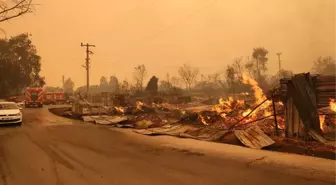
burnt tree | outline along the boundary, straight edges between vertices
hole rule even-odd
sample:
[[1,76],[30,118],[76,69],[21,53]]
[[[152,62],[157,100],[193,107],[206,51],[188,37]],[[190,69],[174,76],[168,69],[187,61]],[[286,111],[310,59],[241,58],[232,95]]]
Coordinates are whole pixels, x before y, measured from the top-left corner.
[[145,90],[149,93],[153,95],[157,94],[158,90],[158,78],[156,76],[152,76],[148,83],[146,88]]

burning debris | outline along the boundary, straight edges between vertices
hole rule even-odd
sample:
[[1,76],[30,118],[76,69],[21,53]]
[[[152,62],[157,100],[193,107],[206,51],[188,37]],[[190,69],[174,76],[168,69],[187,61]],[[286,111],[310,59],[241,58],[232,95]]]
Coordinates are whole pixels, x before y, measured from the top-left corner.
[[[246,124],[256,122],[260,120],[266,119],[270,122],[273,122],[272,117],[276,116],[274,110],[278,115],[282,115],[284,107],[282,102],[275,102],[275,111],[272,106],[272,101],[267,98],[260,87],[259,87],[257,82],[246,74],[243,74],[243,82],[251,86],[254,92],[254,102],[248,103],[244,100],[234,99],[233,97],[229,97],[226,101],[221,97],[218,104],[214,106],[213,111],[215,111],[223,118],[225,123],[228,127],[232,127],[239,124]],[[278,128],[283,129],[284,127],[284,121],[283,116],[277,116],[279,121]],[[205,117],[201,117],[203,123],[207,123]]]
[[[179,134],[185,137],[204,138],[205,136],[200,137],[190,135],[190,131],[195,129],[200,132],[205,132],[214,134],[218,136],[234,130],[239,127],[240,132],[245,129],[249,129],[250,125],[255,127],[259,126],[270,135],[274,135],[274,121],[272,118],[273,112],[272,101],[267,99],[263,92],[255,80],[254,80],[244,73],[243,80],[244,82],[252,87],[254,98],[253,102],[242,99],[235,99],[234,97],[220,98],[218,103],[208,110],[196,111],[192,109],[188,110],[165,102],[161,103],[154,103],[147,104],[142,101],[136,101],[134,106],[115,106],[107,108],[109,116],[93,117],[83,117],[83,119],[98,124],[105,124],[114,125],[120,127],[128,127],[140,129],[147,129],[160,128],[166,125],[175,124],[179,124],[189,128]],[[282,112],[283,104],[279,102],[276,105],[276,111]],[[260,133],[262,132],[256,132],[263,138],[269,137]],[[284,123],[280,121],[279,128],[283,128]],[[250,94],[247,91],[244,95]],[[266,119],[269,124],[265,124]],[[222,134],[215,134],[218,132]]]
[[336,106],[335,99],[333,99],[331,98],[329,103],[330,109],[334,112],[336,112]]
[[[123,105],[119,104],[106,108],[106,115],[94,116],[84,116],[82,120],[102,124],[106,124],[126,128],[136,128],[136,132],[147,135],[154,135],[163,134],[211,141],[215,141],[222,137],[230,135],[236,138],[243,144],[248,147],[260,149],[275,144],[271,138],[278,138],[279,135],[284,136],[289,123],[285,123],[287,118],[285,114],[285,109],[288,109],[288,102],[284,105],[282,98],[274,98],[276,93],[272,92],[272,95],[265,95],[263,91],[255,80],[246,74],[242,74],[243,83],[251,87],[253,93],[247,92],[239,93],[245,96],[230,96],[226,98],[219,98],[218,103],[212,106],[204,105],[197,108],[193,103],[191,108],[176,105],[171,104],[166,101],[154,102],[147,102],[142,100],[134,101],[134,104]],[[336,104],[335,99],[330,99],[328,108],[320,109],[320,128],[324,133],[328,132],[335,131],[335,120]],[[317,132],[310,131],[311,135],[321,141],[322,139]]]
[[336,106],[335,99],[330,98],[329,105],[330,106],[322,108],[319,110],[319,114],[320,128],[321,129],[323,133],[334,133],[336,129]]

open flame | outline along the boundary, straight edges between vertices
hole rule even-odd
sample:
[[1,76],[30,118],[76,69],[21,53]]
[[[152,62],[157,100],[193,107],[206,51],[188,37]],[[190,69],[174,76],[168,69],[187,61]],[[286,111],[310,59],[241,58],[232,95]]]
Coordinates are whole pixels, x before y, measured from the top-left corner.
[[332,111],[336,112],[336,106],[335,99],[330,99],[329,106]]
[[144,103],[140,101],[137,101],[136,104],[136,108],[141,111],[143,111],[143,107]]
[[231,97],[230,96],[228,100],[224,100],[222,97],[219,99],[219,103],[213,107],[213,110],[217,112],[217,113],[221,113],[225,111],[225,109],[230,107],[231,103],[232,100],[233,102],[233,98]]
[[208,125],[208,123],[206,121],[204,116],[200,114],[198,114],[199,117],[201,121],[204,125]]
[[264,114],[265,117],[273,115],[272,114],[272,112],[267,110],[266,111],[265,109]]
[[325,115],[321,115],[319,116],[320,124],[320,128],[324,133],[325,129],[325,120],[326,116]]
[[[255,103],[254,101],[252,106],[256,106],[264,102],[262,105],[252,112],[250,105],[245,102],[245,100],[236,100],[232,97],[228,97],[226,100],[222,98],[219,99],[219,103],[213,107],[213,110],[222,115],[219,115],[228,122],[236,122],[242,118],[247,117],[240,122],[244,124],[259,118],[257,117],[268,117],[273,115],[272,102],[271,100],[266,100],[267,98],[257,82],[247,74],[243,74],[243,83],[251,86],[253,90],[252,96],[254,96]],[[276,102],[276,106],[283,106],[283,103],[279,101],[280,102]],[[200,120],[204,123],[206,123],[206,120],[200,116]],[[248,95],[248,93],[240,93],[243,94]]]
[[125,113],[125,108],[121,107],[115,107],[116,110],[121,113]]
[[247,110],[243,112],[242,116],[244,116],[244,117],[248,115],[252,110],[251,109],[247,109]]
[[178,108],[175,109],[177,110],[183,115],[185,115],[187,112],[185,110]]
[[[251,85],[252,88],[254,92],[254,96],[256,100],[255,104],[259,104],[263,102],[266,98],[266,97],[263,93],[262,89],[261,89],[256,81],[251,77],[245,73],[243,73],[243,83],[246,84]],[[266,108],[270,106],[272,102],[268,100],[260,107],[262,108]]]

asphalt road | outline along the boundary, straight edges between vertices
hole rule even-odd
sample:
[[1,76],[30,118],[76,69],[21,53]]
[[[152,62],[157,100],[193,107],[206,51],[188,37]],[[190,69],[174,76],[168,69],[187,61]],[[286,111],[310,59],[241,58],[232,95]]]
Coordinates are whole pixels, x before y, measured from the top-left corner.
[[[119,130],[70,120],[52,115],[45,109],[24,109],[24,124],[20,127],[0,127],[0,185],[183,185],[221,185],[228,184],[237,185],[241,184],[248,185],[282,185],[286,184],[305,185],[317,185],[336,184],[332,173],[335,169],[328,169],[324,172],[318,171],[335,165],[334,161],[323,159],[304,158],[294,155],[279,155],[275,153],[269,153],[263,157],[248,159],[244,160],[244,156],[257,156],[259,151],[221,144],[209,144],[198,141],[164,137],[150,137],[129,133],[130,131]],[[306,169],[293,165],[295,161],[306,161],[315,165],[319,165],[320,169]],[[290,163],[287,167],[265,162],[273,156]],[[224,152],[220,155],[220,149]],[[193,147],[188,149],[187,145]]]

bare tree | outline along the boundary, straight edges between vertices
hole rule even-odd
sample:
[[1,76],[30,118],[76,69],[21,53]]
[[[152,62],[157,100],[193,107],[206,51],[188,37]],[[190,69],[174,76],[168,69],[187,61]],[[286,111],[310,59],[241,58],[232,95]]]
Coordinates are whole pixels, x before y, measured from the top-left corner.
[[312,68],[312,72],[316,73],[317,74],[331,75],[335,75],[336,61],[335,59],[334,59],[330,56],[326,57],[320,57],[315,60]]
[[199,71],[198,69],[191,66],[187,64],[183,64],[185,65],[181,66],[178,72],[180,76],[185,83],[187,89],[190,90],[192,85],[195,81],[198,75],[199,75]]
[[214,74],[209,74],[208,77],[208,81],[217,87],[221,87],[223,82],[222,82],[221,78],[221,74],[219,73],[212,73]]
[[135,67],[134,75],[134,78],[136,82],[136,86],[141,93],[143,90],[143,85],[145,76],[146,78],[147,71],[145,65],[142,64]]
[[170,78],[170,74],[168,72],[166,75],[166,79],[168,86],[171,86],[171,83],[170,80],[171,82]]
[[175,88],[179,85],[180,81],[181,80],[177,77],[173,76],[171,79],[171,84],[173,88]]
[[237,58],[233,60],[233,64],[232,68],[233,67],[235,71],[236,76],[237,74],[237,79],[241,81],[242,81],[242,77],[244,70],[244,66],[242,64],[243,57],[239,57],[241,58]]
[[123,80],[124,81],[120,84],[121,88],[121,92],[124,93],[128,93],[130,86],[129,88],[129,83],[127,79]]
[[4,0],[0,0],[0,22],[2,22],[18,17],[27,13],[32,13],[34,9],[32,2],[34,0],[11,0],[11,2],[6,1]]
[[216,83],[219,79],[220,81],[220,73],[212,73],[214,74],[210,74],[208,75],[208,79],[211,83],[212,82]]
[[117,77],[115,76],[110,76],[110,79],[108,83],[109,88],[111,92],[118,93],[120,89],[119,81]]
[[233,66],[232,65],[228,65],[226,69],[225,74],[226,79],[229,89],[230,92],[233,93],[235,92],[236,77],[235,73],[236,75],[236,72]]

